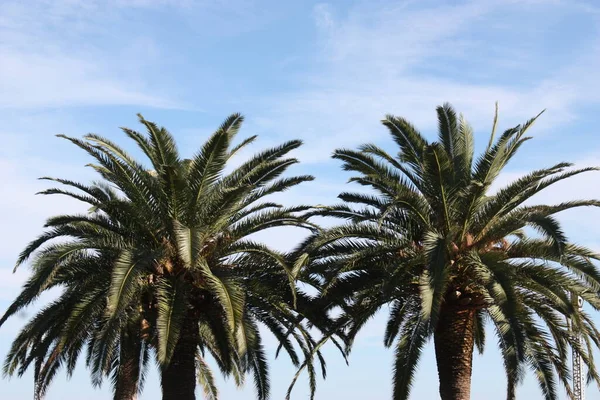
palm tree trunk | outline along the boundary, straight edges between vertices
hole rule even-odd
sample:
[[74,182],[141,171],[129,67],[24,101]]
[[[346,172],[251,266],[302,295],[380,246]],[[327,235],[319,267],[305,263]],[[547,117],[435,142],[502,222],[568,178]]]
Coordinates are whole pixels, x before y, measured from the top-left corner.
[[196,374],[196,357],[198,334],[198,324],[195,318],[188,314],[183,323],[180,338],[176,346],[170,362],[167,368],[163,369],[161,379],[161,383],[163,395],[162,400],[195,400]]
[[442,307],[439,320],[434,335],[435,348],[440,386],[440,395],[442,400],[470,400],[470,395],[473,351],[474,347],[474,321],[475,309],[469,309],[446,305]]
[[119,364],[117,380],[114,391],[114,400],[137,400],[140,371],[140,364],[141,342],[138,332],[131,330],[121,336]]

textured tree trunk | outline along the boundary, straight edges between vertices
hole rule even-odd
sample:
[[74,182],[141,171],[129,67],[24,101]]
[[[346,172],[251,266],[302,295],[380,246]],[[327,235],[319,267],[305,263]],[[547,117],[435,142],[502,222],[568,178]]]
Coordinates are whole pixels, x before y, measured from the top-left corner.
[[440,395],[442,400],[470,400],[470,395],[473,351],[474,347],[474,321],[475,309],[469,309],[445,305],[442,309],[434,337],[436,357],[440,384]]
[[138,332],[131,330],[121,337],[118,373],[118,378],[115,386],[114,395],[114,400],[137,400],[140,371],[140,364],[141,342]]
[[198,326],[197,322],[192,316],[188,315],[184,321],[181,332],[180,338],[176,346],[168,368],[162,370],[161,383],[163,395],[162,400],[195,400],[196,374],[196,355],[198,335]]

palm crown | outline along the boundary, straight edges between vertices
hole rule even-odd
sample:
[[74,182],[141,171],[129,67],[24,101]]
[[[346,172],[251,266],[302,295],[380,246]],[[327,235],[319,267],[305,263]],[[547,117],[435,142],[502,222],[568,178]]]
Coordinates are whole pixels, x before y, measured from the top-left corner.
[[172,136],[164,129],[140,117],[147,131],[146,135],[123,127],[124,132],[137,144],[150,163],[150,167],[141,164],[113,142],[91,133],[82,140],[64,137],[96,159],[91,166],[102,178],[100,182],[88,185],[62,179],[46,178],[77,190],[49,189],[41,193],[67,195],[90,205],[89,214],[51,217],[46,224],[48,230],[29,244],[19,257],[17,266],[33,255],[33,273],[20,294],[0,320],[0,325],[51,287],[65,287],[63,295],[36,315],[25,327],[15,341],[5,363],[5,374],[23,373],[33,362],[38,396],[42,395],[58,369],[65,363],[70,374],[82,349],[87,346],[87,361],[96,384],[100,384],[104,375],[112,373],[116,398],[133,398],[141,387],[151,348],[161,366],[163,398],[193,399],[196,377],[201,382],[208,398],[218,397],[212,374],[206,363],[205,353],[211,354],[222,372],[241,383],[246,372],[253,372],[258,399],[267,399],[269,391],[267,365],[258,327],[261,323],[277,337],[295,365],[300,364],[293,340],[307,357],[312,355],[315,343],[293,307],[305,308],[310,299],[295,287],[296,271],[286,263],[285,255],[253,240],[253,234],[268,228],[288,225],[313,228],[300,213],[309,207],[287,207],[263,200],[267,196],[311,180],[312,176],[280,177],[297,160],[286,155],[301,145],[301,141],[291,141],[259,153],[227,174],[224,168],[233,155],[257,137],[246,139],[236,146],[231,145],[244,118],[236,113],[228,118],[191,159],[181,160]]
[[[600,382],[592,357],[592,347],[600,345],[598,332],[588,314],[573,307],[573,299],[578,295],[595,310],[599,307],[600,274],[591,260],[600,258],[598,254],[569,242],[554,215],[559,212],[577,207],[600,205],[598,201],[572,201],[555,205],[525,205],[527,200],[552,184],[595,168],[569,169],[572,164],[562,163],[532,172],[493,193],[489,190],[502,170],[529,138],[524,135],[538,117],[496,136],[497,113],[489,143],[479,158],[474,157],[473,133],[470,125],[447,104],[437,108],[439,123],[439,141],[429,142],[405,119],[389,115],[383,121],[399,149],[397,157],[372,144],[360,146],[359,151],[344,149],[336,150],[333,157],[342,161],[344,169],[356,174],[349,180],[372,189],[374,194],[343,193],[338,196],[344,203],[320,210],[317,214],[347,219],[349,223],[312,235],[297,249],[296,256],[311,255],[309,273],[318,284],[331,309],[340,305],[344,311],[338,320],[350,343],[365,322],[385,304],[391,305],[384,345],[391,346],[395,341],[394,400],[407,399],[422,347],[430,337],[434,338],[442,399],[469,399],[473,346],[483,352],[486,322],[491,322],[503,356],[508,383],[508,398],[514,398],[514,389],[527,365],[534,371],[546,399],[557,399],[557,378],[571,392],[567,364],[569,346],[581,355],[591,379]],[[571,327],[581,333],[584,340],[581,346],[572,334]]]

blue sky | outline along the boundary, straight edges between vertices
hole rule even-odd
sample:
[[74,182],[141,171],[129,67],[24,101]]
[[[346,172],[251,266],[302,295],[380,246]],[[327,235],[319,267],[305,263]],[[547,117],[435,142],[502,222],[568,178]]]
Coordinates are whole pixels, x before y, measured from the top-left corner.
[[[505,183],[531,169],[564,160],[582,165],[600,165],[600,139],[597,120],[600,113],[600,7],[594,1],[542,0],[333,1],[329,2],[248,0],[30,0],[26,2],[3,0],[0,4],[0,176],[4,192],[0,199],[0,220],[4,229],[0,246],[0,308],[4,310],[28,274],[27,267],[11,274],[15,257],[25,243],[41,231],[44,218],[79,207],[64,199],[33,196],[46,185],[35,178],[48,175],[87,180],[93,177],[83,166],[88,160],[67,143],[54,137],[58,133],[79,136],[92,131],[126,143],[118,126],[136,127],[136,112],[167,127],[177,137],[183,155],[190,155],[228,114],[239,111],[247,116],[243,135],[261,135],[253,150],[297,137],[306,143],[296,154],[303,162],[294,172],[315,174],[319,179],[285,195],[284,202],[323,204],[335,202],[335,195],[346,188],[346,177],[328,155],[338,146],[352,147],[369,140],[390,148],[391,142],[379,121],[386,112],[408,117],[430,138],[435,137],[435,106],[448,100],[473,123],[479,143],[487,142],[496,100],[500,105],[500,126],[506,128],[548,109],[532,131],[536,139],[528,144],[500,180]],[[348,368],[334,351],[328,351],[329,379],[319,382],[317,399],[390,399],[392,354],[382,346],[384,315],[370,322],[356,344]],[[505,381],[500,356],[490,339],[484,356],[474,358],[473,399],[504,400]],[[571,239],[600,251],[600,210],[566,212],[561,218]],[[110,388],[93,389],[83,366],[69,382],[62,374],[50,390],[47,399],[108,399]],[[590,173],[541,194],[536,201],[552,203],[574,198],[600,198],[600,175]],[[413,399],[437,398],[437,374],[431,345],[424,353],[412,394]],[[294,371],[285,357],[271,364],[272,399],[282,399]],[[5,399],[31,398],[31,374],[22,379],[0,380],[0,392]],[[303,233],[287,231],[266,233],[262,238],[276,248],[289,248]],[[23,319],[16,318],[0,329],[0,358],[4,356]],[[223,399],[253,399],[252,384],[238,391],[230,381],[219,384]],[[534,379],[529,375],[519,390],[518,398],[541,398]],[[159,382],[153,371],[141,399],[160,399]],[[303,400],[307,395],[307,383],[302,379],[292,397]],[[588,388],[588,398],[600,398],[597,388]]]

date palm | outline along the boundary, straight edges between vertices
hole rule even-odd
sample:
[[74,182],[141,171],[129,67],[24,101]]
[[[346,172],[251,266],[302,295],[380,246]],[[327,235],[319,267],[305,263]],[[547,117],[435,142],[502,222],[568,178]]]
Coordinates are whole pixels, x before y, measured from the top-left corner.
[[[91,368],[94,383],[99,384],[105,375],[112,374],[116,399],[135,399],[152,349],[160,366],[163,399],[194,399],[197,378],[202,385],[207,398],[217,399],[217,390],[205,357],[210,354],[224,375],[233,375],[237,384],[241,384],[247,372],[253,373],[258,399],[267,399],[269,391],[268,369],[258,327],[262,324],[279,339],[295,365],[300,363],[292,339],[311,363],[315,343],[301,320],[312,314],[318,327],[318,314],[307,307],[311,299],[295,288],[297,271],[286,263],[286,256],[254,240],[252,235],[272,227],[293,226],[314,229],[301,214],[307,206],[287,207],[263,199],[309,180],[312,176],[280,177],[297,160],[286,155],[301,145],[301,141],[291,141],[259,153],[228,173],[226,167],[231,157],[257,137],[246,139],[236,146],[232,143],[244,118],[235,113],[228,118],[193,157],[187,160],[181,159],[172,136],[164,129],[140,117],[147,131],[146,135],[124,128],[124,132],[136,143],[150,164],[144,166],[107,138],[89,133],[83,140],[62,136],[93,156],[95,163],[90,165],[102,178],[101,182],[87,185],[62,179],[46,178],[77,190],[71,191],[59,188],[47,190],[41,193],[68,195],[91,206],[88,214],[51,217],[46,223],[47,231],[30,243],[20,255],[17,266],[32,258],[33,275],[0,321],[0,325],[51,287],[64,287],[63,295],[36,315],[17,337],[5,363],[5,373],[22,373],[33,363],[38,394],[42,395],[58,369],[65,363],[71,374],[82,348],[87,346],[87,364]],[[311,367],[311,386],[314,391],[314,371]],[[307,311],[303,316],[296,309]]]
[[[529,138],[524,135],[538,117],[496,136],[497,113],[489,142],[480,156],[475,159],[473,133],[470,125],[448,105],[438,107],[439,141],[429,142],[405,119],[389,115],[383,120],[398,148],[396,157],[372,144],[362,145],[358,151],[344,149],[336,150],[333,157],[342,161],[344,170],[355,173],[350,180],[371,189],[371,193],[343,193],[338,196],[344,203],[320,210],[318,214],[346,219],[348,223],[311,236],[298,248],[296,256],[311,255],[309,272],[320,285],[323,299],[329,299],[329,307],[342,306],[343,312],[339,319],[350,342],[366,321],[385,305],[391,306],[384,341],[386,346],[395,345],[393,396],[395,400],[407,399],[422,348],[431,337],[434,341],[442,400],[465,400],[470,398],[472,356],[475,346],[483,352],[486,324],[491,324],[498,339],[508,382],[508,399],[514,399],[515,388],[527,367],[534,371],[545,399],[556,399],[558,381],[572,394],[569,378],[568,350],[571,346],[581,355],[592,380],[600,382],[591,349],[600,345],[599,333],[589,315],[574,308],[572,298],[579,295],[590,309],[597,310],[599,306],[600,273],[593,263],[600,255],[568,241],[555,215],[562,211],[584,206],[600,206],[597,200],[576,200],[554,205],[531,205],[529,200],[548,186],[595,168],[571,169],[571,164],[562,163],[532,172],[493,192],[492,187],[505,166]],[[573,337],[565,318],[584,338],[582,347]]]

